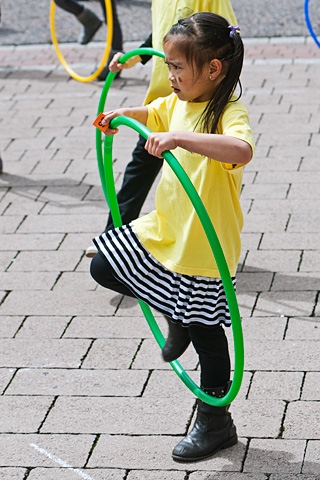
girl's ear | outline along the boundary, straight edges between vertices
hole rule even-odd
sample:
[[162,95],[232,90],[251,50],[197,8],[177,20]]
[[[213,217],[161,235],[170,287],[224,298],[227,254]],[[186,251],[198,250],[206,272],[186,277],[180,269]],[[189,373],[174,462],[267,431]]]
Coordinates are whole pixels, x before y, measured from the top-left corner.
[[222,62],[218,59],[214,59],[210,61],[209,76],[210,80],[214,80],[221,74],[222,68]]

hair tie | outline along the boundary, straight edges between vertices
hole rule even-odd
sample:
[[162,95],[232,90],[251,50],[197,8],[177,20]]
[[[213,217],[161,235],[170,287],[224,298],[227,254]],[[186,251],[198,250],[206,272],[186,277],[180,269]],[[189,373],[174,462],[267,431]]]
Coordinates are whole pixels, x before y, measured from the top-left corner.
[[229,36],[230,38],[234,38],[236,34],[240,32],[240,27],[238,26],[229,25],[228,28],[230,31]]

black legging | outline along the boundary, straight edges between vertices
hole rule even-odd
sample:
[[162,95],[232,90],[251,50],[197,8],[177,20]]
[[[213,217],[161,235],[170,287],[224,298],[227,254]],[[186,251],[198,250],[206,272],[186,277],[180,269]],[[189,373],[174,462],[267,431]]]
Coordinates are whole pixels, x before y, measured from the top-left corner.
[[[112,49],[118,51],[123,51],[123,39],[121,27],[118,17],[117,12],[116,4],[116,0],[111,0],[112,5],[113,21],[113,32]],[[77,2],[80,0],[54,0],[57,6],[70,13],[76,16],[83,12],[84,7]],[[99,0],[102,8],[104,18],[106,23],[106,17],[105,0]]]
[[[198,325],[191,325],[189,328],[190,337],[194,347],[198,355],[201,369],[200,379],[202,388],[207,389],[225,386],[230,379],[231,369],[228,342],[225,333],[224,328],[220,326],[207,327]],[[124,295],[136,298],[135,295],[124,285],[114,277],[112,268],[103,255],[99,252],[92,259],[90,267],[90,271],[91,275],[96,282],[104,287]]]

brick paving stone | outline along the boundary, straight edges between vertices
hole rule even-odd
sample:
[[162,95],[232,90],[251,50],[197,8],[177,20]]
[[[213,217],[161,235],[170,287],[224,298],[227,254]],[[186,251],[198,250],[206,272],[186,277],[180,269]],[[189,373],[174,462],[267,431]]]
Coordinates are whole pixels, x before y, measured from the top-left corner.
[[242,318],[244,338],[248,341],[252,340],[255,344],[258,340],[263,343],[267,342],[276,341],[284,339],[288,321],[286,317],[269,317],[265,316],[257,317],[247,317],[243,316]]
[[[13,291],[9,296],[6,302],[2,307],[2,315],[12,314],[29,315],[83,315],[90,315],[95,310],[97,315],[102,315],[107,312],[109,315],[114,313],[115,309],[118,305],[113,308],[110,301],[115,295],[99,288],[94,292],[86,291],[86,302],[84,303],[79,300],[83,300],[83,294],[78,292],[74,292],[71,286],[70,291],[43,291],[39,292],[32,298],[29,292],[22,291],[18,292]],[[109,304],[111,307],[107,310]],[[100,302],[96,300],[100,298]]]
[[262,343],[257,342],[257,340],[253,340],[246,339],[246,368],[250,370],[262,370],[271,371],[275,370],[294,371],[319,371],[319,357],[317,349],[317,342],[304,340],[297,341],[289,340],[269,341]]
[[36,252],[25,252],[19,253],[14,262],[9,268],[9,272],[44,272],[51,271],[49,272],[73,271],[75,268],[79,260],[79,253],[76,251],[69,252],[65,251],[49,252]]
[[34,232],[29,235],[23,234],[14,234],[8,243],[6,235],[0,235],[1,259],[5,255],[13,255],[10,253],[5,253],[5,250],[21,250],[25,251],[32,250],[56,250],[59,246],[63,239],[63,234],[53,233],[49,233],[45,234],[41,233],[36,233]]
[[308,291],[304,292],[299,291],[293,292],[285,291],[283,292],[265,292],[260,295],[255,310],[254,315],[261,315],[270,314],[272,310],[275,315],[294,316],[305,316],[314,314],[315,305],[317,304],[317,293]]
[[1,453],[0,462],[0,467],[13,467],[25,465],[29,468],[40,467],[52,468],[57,466],[57,463],[52,459],[52,455],[77,468],[82,468],[85,464],[96,438],[92,435],[59,435],[21,434],[9,434],[1,433],[0,438]]
[[126,474],[124,470],[116,469],[103,469],[105,470],[98,469],[88,470],[90,469],[60,468],[34,468],[30,473],[27,480],[75,480],[79,479],[94,480],[123,480]]
[[15,338],[21,338],[19,339],[28,338],[30,339],[35,338],[53,338],[60,339],[71,320],[71,317],[63,317],[53,316],[49,317],[45,316],[30,316],[23,320],[20,327],[15,334]]
[[53,400],[54,396],[38,397],[33,395],[31,396],[2,396],[0,398],[0,407],[2,414],[1,413],[0,426],[1,432],[12,433],[36,433],[40,427]]
[[274,280],[271,291],[275,291],[280,290],[282,291],[287,290],[300,291],[298,290],[310,291],[314,290],[317,291],[319,290],[320,282],[320,278],[315,275],[317,274],[306,272],[301,272],[297,273],[290,273],[290,275],[284,275],[281,273],[275,273]]
[[258,371],[254,373],[250,388],[249,398],[263,398],[278,399],[288,401],[300,400],[301,388],[304,376],[303,372],[287,372],[276,371],[270,372]]
[[[320,480],[320,476],[319,475],[315,475],[309,476],[308,474],[306,475],[301,474],[293,475],[288,474],[287,476],[286,474],[286,480]],[[283,480],[283,474],[277,475],[279,474],[273,474],[270,477],[269,476],[270,480]]]
[[221,473],[215,473],[213,477],[210,473],[200,472],[193,472],[189,477],[190,480],[267,480],[267,476],[263,474],[259,474],[257,473],[253,474],[247,473],[229,473],[225,472]]
[[288,407],[284,424],[284,430],[283,437],[287,439],[308,438],[306,439],[319,440],[320,438],[320,433],[318,428],[318,424],[320,416],[320,405],[318,401],[303,401],[299,402],[293,402],[288,405]]
[[139,470],[135,470],[130,472],[127,478],[129,480],[139,480],[143,478],[143,479],[150,480],[157,480],[161,477],[161,480],[182,480],[186,477],[184,472],[176,472],[172,471],[168,472],[164,471],[153,471]]
[[316,342],[320,340],[320,330],[319,317],[312,317],[314,318],[306,317],[302,317],[300,318],[290,318],[287,327],[285,337],[288,340],[301,340],[301,338],[312,341]]
[[282,231],[286,230],[289,220],[289,215],[284,213],[275,215],[274,213],[264,214],[253,214],[249,213],[246,218],[247,220],[244,232],[248,232],[253,233],[257,232],[270,233]]
[[304,458],[305,444],[305,440],[287,440],[253,439],[250,443],[250,449],[244,465],[244,472],[267,472],[268,474],[275,473],[282,473],[286,479],[288,474],[300,474]]
[[147,322],[140,312],[140,315],[133,318],[130,315],[126,316],[105,316],[83,317],[79,316],[73,318],[64,334],[64,338],[98,338],[102,339],[107,338],[149,338],[153,337],[150,329],[147,324]]
[[[62,291],[66,288],[71,288],[75,292],[79,291],[79,289],[83,289],[89,291],[96,290],[96,285],[92,278],[88,278],[87,272],[80,271],[78,264],[76,272],[62,272],[58,282],[54,283],[53,289]],[[82,252],[80,250],[80,256]],[[71,290],[69,294],[72,294]]]
[[[305,232],[302,238],[300,233],[285,233],[279,232],[275,233],[271,232],[266,232],[263,237],[260,244],[261,249],[275,250],[279,249],[279,246],[284,246],[286,250],[297,250],[299,249],[304,250],[304,255],[307,250],[312,250],[314,254],[314,245],[318,238],[318,234]],[[301,264],[299,268],[301,271]]]
[[286,273],[291,272],[297,272],[301,258],[301,252],[298,250],[294,251],[294,250],[281,249],[281,245],[279,245],[277,250],[264,250],[262,249],[254,251],[250,251],[247,256],[245,264],[242,271],[249,272],[259,267],[259,270],[266,271],[277,271],[280,264],[281,271]]
[[135,356],[137,354],[140,347],[141,339],[129,339],[99,339],[95,340],[83,364],[84,368],[96,368],[125,369],[130,367]]
[[40,366],[48,368],[52,367],[59,368],[76,368],[80,366],[81,360],[89,348],[91,342],[88,340],[74,339],[43,339],[37,342],[30,342],[30,339],[23,339],[0,339],[0,365],[6,367],[35,367]]
[[185,416],[181,411],[190,411],[195,400],[188,398],[184,398],[182,391],[179,400],[174,406],[168,399],[149,399],[132,397],[128,398],[104,397],[59,397],[55,403],[41,429],[41,433],[93,433],[98,434],[102,433],[130,435],[183,435],[186,428],[186,421]]
[[[20,369],[14,377],[6,391],[6,395],[28,395],[47,396],[51,395],[58,396],[106,396],[115,397],[119,396],[130,397],[137,397],[141,395],[150,372],[146,371],[120,370],[107,370],[103,369],[99,370],[50,369]],[[3,376],[2,382],[5,383],[5,377]],[[0,371],[0,379],[2,378],[1,369]],[[9,380],[9,371],[6,378]]]
[[265,291],[270,289],[273,284],[272,280],[274,275],[270,272],[242,272],[240,271],[237,275],[237,290],[240,294],[241,292],[260,291]]
[[[280,400],[264,398],[244,399],[237,397],[232,405],[231,412],[240,435],[245,437],[266,438],[277,438],[281,430],[281,424],[285,409],[285,402]],[[259,416],[255,415],[255,412],[259,412]]]
[[0,468],[0,475],[2,480],[24,480],[27,470],[24,468]]

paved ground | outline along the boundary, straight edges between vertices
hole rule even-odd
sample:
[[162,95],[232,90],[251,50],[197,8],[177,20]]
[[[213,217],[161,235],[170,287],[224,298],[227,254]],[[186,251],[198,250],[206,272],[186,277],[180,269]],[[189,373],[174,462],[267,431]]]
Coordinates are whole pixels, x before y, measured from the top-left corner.
[[[311,40],[303,38],[246,39],[246,60],[243,75],[244,99],[249,108],[257,143],[256,157],[246,168],[242,197],[245,219],[242,254],[238,276],[238,299],[242,315],[245,340],[245,373],[242,388],[231,409],[239,432],[239,444],[209,460],[192,465],[173,463],[170,450],[186,432],[192,420],[195,400],[167,365],[161,361],[159,350],[136,303],[96,286],[89,274],[89,260],[83,255],[93,236],[103,229],[107,211],[101,190],[95,158],[95,133],[92,125],[101,91],[99,82],[79,83],[69,78],[49,45],[0,46],[0,148],[4,162],[4,172],[0,177],[0,472],[1,480],[314,480],[320,480],[320,362],[319,358],[320,326],[319,316],[320,266],[318,189],[320,136],[319,105],[320,71],[319,50]],[[142,102],[150,73],[148,65],[124,73],[112,86],[108,100],[108,107]],[[79,73],[90,74],[95,59],[101,55],[101,44],[95,43],[83,52],[75,44],[62,45],[66,58]],[[135,134],[124,127],[115,141],[115,171],[118,186],[136,139]],[[191,348],[180,361],[196,381],[198,377],[196,358]],[[146,212],[153,204],[151,194],[145,206]],[[126,43],[127,50],[137,45]]]

